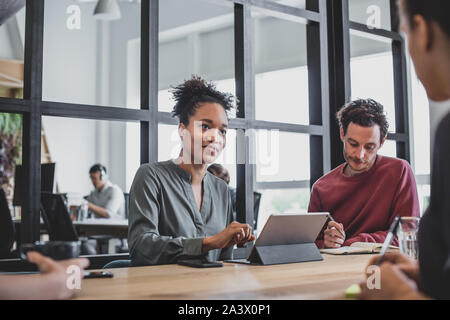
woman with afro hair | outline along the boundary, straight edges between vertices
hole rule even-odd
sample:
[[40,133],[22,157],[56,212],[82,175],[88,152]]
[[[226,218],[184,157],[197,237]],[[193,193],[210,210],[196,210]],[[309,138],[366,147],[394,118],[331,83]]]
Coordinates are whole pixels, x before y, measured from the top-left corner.
[[215,161],[226,145],[226,135],[228,127],[228,116],[233,107],[234,99],[232,95],[218,91],[214,84],[195,76],[172,89],[173,96],[176,103],[171,114],[179,119],[178,131],[182,145],[179,157],[171,160],[141,165],[137,172],[130,190],[129,217],[129,237],[130,255],[133,266],[176,263],[179,259],[194,258],[205,258],[211,261],[231,259],[233,246],[239,243],[244,245],[253,240],[252,229],[249,225],[232,221],[233,209],[229,192],[226,183],[207,171],[207,166]]

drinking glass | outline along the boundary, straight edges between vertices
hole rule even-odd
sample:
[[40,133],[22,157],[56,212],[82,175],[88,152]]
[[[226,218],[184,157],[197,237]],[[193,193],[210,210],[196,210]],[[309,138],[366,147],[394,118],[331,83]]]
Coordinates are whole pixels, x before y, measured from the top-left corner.
[[401,217],[400,220],[397,232],[397,235],[399,244],[400,252],[412,258],[417,259],[418,257],[418,245],[417,238],[419,222],[420,219],[417,217]]

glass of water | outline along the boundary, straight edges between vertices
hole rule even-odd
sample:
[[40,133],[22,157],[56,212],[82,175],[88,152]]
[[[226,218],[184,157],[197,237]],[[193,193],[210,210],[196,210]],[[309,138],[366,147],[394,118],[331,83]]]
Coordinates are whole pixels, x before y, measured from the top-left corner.
[[401,217],[397,231],[397,235],[399,244],[400,252],[412,258],[417,259],[418,257],[418,245],[417,238],[419,223],[420,218],[416,217]]

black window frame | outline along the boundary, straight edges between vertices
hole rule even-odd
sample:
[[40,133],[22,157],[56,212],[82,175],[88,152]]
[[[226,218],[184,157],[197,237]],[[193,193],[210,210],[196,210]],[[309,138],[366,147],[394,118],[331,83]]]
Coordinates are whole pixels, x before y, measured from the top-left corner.
[[335,48],[330,51],[330,98],[332,102],[330,106],[331,138],[332,143],[331,148],[332,167],[336,167],[345,161],[343,157],[338,125],[335,118],[336,113],[345,103],[350,101],[351,91],[350,66],[350,29],[391,40],[392,48],[394,87],[396,132],[388,132],[387,139],[396,142],[397,149],[396,156],[411,162],[409,114],[409,106],[407,82],[407,69],[405,39],[399,34],[399,23],[396,0],[389,0],[391,30],[371,28],[364,24],[349,20],[349,0],[328,1],[328,8],[330,13],[328,17],[330,24],[334,30],[329,30],[330,42],[330,47]]
[[[410,161],[407,87],[406,74],[405,44],[397,29],[395,0],[391,0],[392,30],[371,29],[348,19],[348,0],[306,0],[306,9],[297,8],[266,0],[211,0],[217,3],[226,3],[234,7],[235,74],[236,95],[240,102],[237,118],[230,120],[230,129],[237,129],[237,159],[245,159],[245,164],[237,163],[237,220],[243,222],[253,221],[253,191],[259,189],[302,188],[311,187],[318,178],[343,162],[341,143],[335,117],[336,112],[350,98],[350,55],[349,30],[353,29],[393,39],[395,100],[397,132],[388,134],[388,138],[397,142],[397,157]],[[159,4],[159,0],[141,1],[141,109],[42,101],[42,74],[45,0],[26,0],[24,95],[23,99],[0,98],[0,112],[18,113],[23,115],[23,143],[22,152],[24,172],[28,187],[25,196],[27,200],[22,209],[21,243],[27,243],[39,240],[41,135],[42,116],[140,122],[141,128],[141,163],[158,161],[158,124],[179,124],[168,112],[158,112]],[[310,125],[301,125],[255,120],[255,89],[252,59],[253,44],[251,7],[262,8],[276,13],[307,20],[307,48]],[[254,145],[253,139],[245,134],[251,129],[276,130],[308,134],[310,141],[310,180],[261,182],[256,181],[255,165],[249,162]]]

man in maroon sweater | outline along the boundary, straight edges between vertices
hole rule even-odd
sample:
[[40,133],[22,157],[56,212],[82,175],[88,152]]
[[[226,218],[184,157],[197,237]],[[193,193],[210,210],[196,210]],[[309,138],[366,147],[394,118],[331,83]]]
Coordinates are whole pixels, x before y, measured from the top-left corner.
[[[347,246],[355,242],[373,242],[380,243],[384,242],[390,225],[396,216],[419,216],[419,207],[415,179],[409,164],[404,160],[377,155],[378,150],[382,147],[386,139],[388,128],[388,124],[384,114],[382,105],[371,99],[362,99],[348,103],[338,112],[337,117],[340,127],[340,135],[344,146],[343,152],[346,162],[322,177],[314,184],[311,195],[308,212],[330,212],[336,222],[330,221],[318,236],[316,243],[319,248],[336,248],[342,246]],[[396,238],[392,244],[397,245]]]

